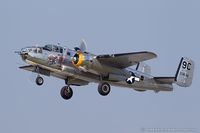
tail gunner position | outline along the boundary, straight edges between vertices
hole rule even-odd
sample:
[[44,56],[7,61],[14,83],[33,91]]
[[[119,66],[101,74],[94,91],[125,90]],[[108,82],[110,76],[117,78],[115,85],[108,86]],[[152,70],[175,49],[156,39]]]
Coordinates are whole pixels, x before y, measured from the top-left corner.
[[[45,82],[41,75],[49,76],[53,76],[64,80],[66,85],[61,89],[60,94],[66,101],[72,97],[73,93],[71,86],[80,86],[87,85],[91,82],[98,83],[98,91],[100,95],[104,96],[108,95],[111,89],[110,85],[115,86],[119,86],[133,89],[137,91],[141,91],[152,90],[156,92],[163,91],[173,91],[173,83],[174,83],[182,87],[189,87],[192,83],[193,74],[194,68],[194,62],[190,59],[186,57],[182,57],[178,66],[177,71],[174,76],[170,77],[155,77],[151,75],[151,67],[143,62],[155,58],[157,55],[151,52],[146,51],[116,54],[106,55],[95,55],[90,53],[86,50],[86,46],[84,41],[82,41],[79,47],[75,47],[74,49],[70,49],[66,47],[62,47],[59,45],[55,45],[49,44],[42,47],[30,47],[22,48],[21,51],[17,52],[21,57],[28,65],[19,67],[19,68],[39,74],[36,79],[36,84],[40,86]],[[136,69],[129,68],[135,64]]]

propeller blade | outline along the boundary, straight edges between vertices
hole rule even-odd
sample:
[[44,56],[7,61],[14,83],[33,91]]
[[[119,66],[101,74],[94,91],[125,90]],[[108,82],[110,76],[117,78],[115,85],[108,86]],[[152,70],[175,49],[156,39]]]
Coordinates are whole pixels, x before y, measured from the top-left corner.
[[82,39],[79,47],[82,52],[85,52],[87,48],[86,43],[84,39]]
[[84,39],[82,39],[79,46],[74,48],[76,51],[86,52],[86,43]]

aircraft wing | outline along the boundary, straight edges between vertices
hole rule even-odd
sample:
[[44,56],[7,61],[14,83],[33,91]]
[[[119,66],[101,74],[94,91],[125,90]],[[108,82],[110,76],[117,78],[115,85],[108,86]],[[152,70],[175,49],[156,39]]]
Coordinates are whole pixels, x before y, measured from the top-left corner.
[[[70,85],[74,85],[79,86],[88,85],[89,83],[89,82],[82,79],[78,79],[73,77],[68,76],[65,76],[67,75],[63,72],[56,71],[52,70],[48,70],[40,67],[39,71],[39,73],[43,75],[50,76],[50,75],[58,78],[63,79],[64,79],[65,81],[66,77],[70,78],[68,80],[68,84]],[[36,73],[38,73],[38,72],[36,72],[36,70],[35,66],[29,65],[25,66],[22,66],[18,68],[29,71]]]
[[18,68],[22,69],[33,72],[35,71],[35,66],[29,65],[25,66],[22,66]]
[[130,66],[135,65],[140,62],[152,59],[157,57],[158,56],[154,53],[146,51],[141,52],[125,53],[118,54],[106,55],[100,55],[95,58],[101,63],[114,67],[122,69],[126,68]]
[[18,67],[21,69],[33,72],[35,73],[39,73],[43,75],[50,76],[50,72],[52,71],[45,69],[41,68],[40,67],[39,72],[36,71],[36,67],[32,65],[26,65],[28,66],[24,66]]

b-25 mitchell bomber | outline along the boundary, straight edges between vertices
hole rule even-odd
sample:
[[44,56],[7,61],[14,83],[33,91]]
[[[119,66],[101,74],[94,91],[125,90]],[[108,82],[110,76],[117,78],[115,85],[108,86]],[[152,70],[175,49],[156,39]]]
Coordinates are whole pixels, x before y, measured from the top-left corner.
[[[129,88],[142,92],[148,90],[152,90],[156,92],[163,91],[173,91],[173,83],[174,83],[182,87],[189,87],[192,83],[194,67],[194,62],[190,59],[186,57],[182,57],[178,66],[177,71],[174,76],[170,77],[155,77],[151,75],[151,69],[148,65],[143,62],[157,57],[158,56],[154,53],[146,51],[139,52],[123,53],[118,54],[96,55],[91,53],[87,51],[85,42],[83,39],[80,46],[72,49],[58,45],[48,44],[43,47],[37,46],[28,47],[24,48],[17,52],[21,57],[28,65],[19,67],[21,69],[37,73],[37,77],[35,81],[37,85],[41,86],[45,82],[41,75],[57,77],[58,78],[64,80],[66,85],[61,89],[60,93],[63,99],[67,100],[71,98],[73,94],[72,86],[80,86],[87,85],[91,82],[98,83],[98,91],[100,95],[105,96],[109,94],[112,86],[117,86]],[[135,69],[129,67],[136,65]]]

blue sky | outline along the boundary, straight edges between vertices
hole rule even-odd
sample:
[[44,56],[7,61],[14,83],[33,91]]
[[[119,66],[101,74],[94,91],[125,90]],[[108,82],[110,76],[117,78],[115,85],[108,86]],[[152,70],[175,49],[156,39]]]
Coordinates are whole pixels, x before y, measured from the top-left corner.
[[[1,64],[0,111],[0,132],[16,133],[17,132],[25,133],[46,132],[50,133],[59,132],[95,132],[99,133],[106,132],[124,133],[143,132],[142,128],[190,128],[195,129],[195,132],[199,132],[200,115],[199,96],[200,92],[199,88],[199,69],[200,19],[199,15],[200,11],[200,2],[193,0],[160,0],[118,1],[112,0],[108,1],[104,0],[100,1],[89,0],[81,1],[76,0],[72,1],[64,0],[51,1],[43,0],[28,1],[24,0],[13,1],[9,0],[4,0],[0,2],[0,32],[1,50],[0,54],[2,58]],[[181,88],[174,84],[174,92],[161,92],[157,94],[151,91],[141,93],[126,88],[112,87],[111,93],[107,97],[103,97],[98,94],[97,88],[97,84],[92,84],[82,87],[73,87],[74,95],[72,99],[68,101],[64,101],[60,96],[60,88],[64,85],[64,81],[50,77],[44,77],[45,83],[42,87],[38,87],[35,83],[30,81],[31,73],[20,70],[17,68],[25,63],[13,52],[26,46],[37,45],[43,46],[47,43],[60,43],[65,46],[72,48],[79,44],[81,38],[85,38],[90,52],[98,54],[129,52],[148,50],[157,53],[158,58],[147,62],[152,68],[152,74],[156,76],[172,76],[175,74],[179,61],[182,56],[187,56],[193,59],[196,63],[193,83],[191,87],[187,88]]]

